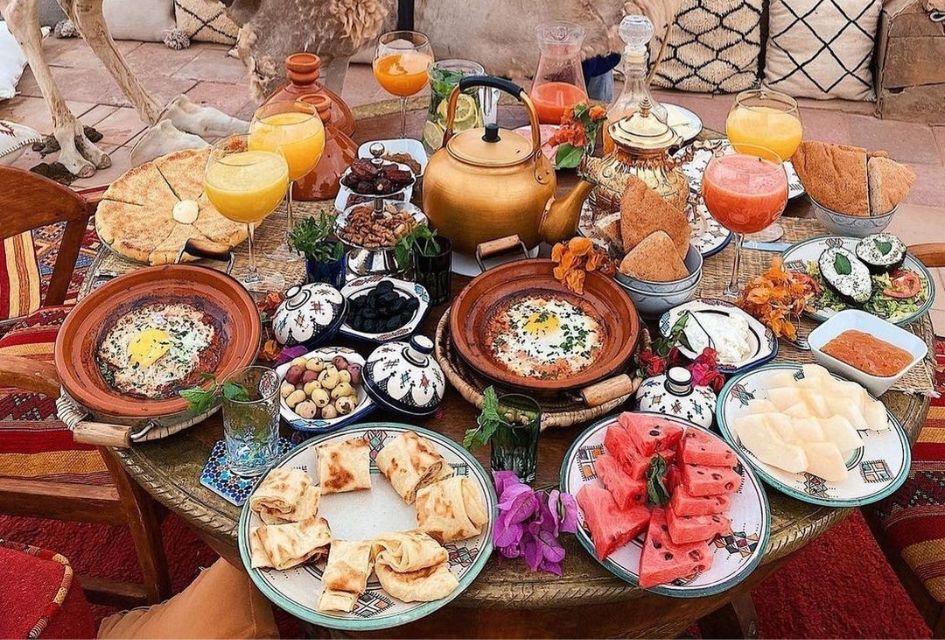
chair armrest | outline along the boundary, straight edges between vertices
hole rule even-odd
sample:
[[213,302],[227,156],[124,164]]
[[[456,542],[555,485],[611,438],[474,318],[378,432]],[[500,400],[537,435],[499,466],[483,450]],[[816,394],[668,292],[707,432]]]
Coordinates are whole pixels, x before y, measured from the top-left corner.
[[52,398],[57,398],[60,393],[60,383],[54,363],[38,361],[27,357],[17,356],[0,355],[0,387],[13,387],[24,391],[42,394]]
[[109,186],[101,186],[80,190],[77,192],[88,204],[90,211],[94,212],[104,193]]
[[909,246],[908,250],[913,256],[927,267],[932,268],[945,267],[945,243],[922,243]]

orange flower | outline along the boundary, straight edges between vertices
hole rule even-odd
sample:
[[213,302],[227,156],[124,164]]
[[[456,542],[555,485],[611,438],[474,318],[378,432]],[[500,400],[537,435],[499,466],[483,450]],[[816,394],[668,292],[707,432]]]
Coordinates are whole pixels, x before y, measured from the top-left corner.
[[586,276],[586,272],[582,270],[576,270],[569,273],[568,274],[564,284],[572,291],[580,295],[584,294],[584,284]]
[[566,249],[566,245],[561,242],[554,244],[551,254],[551,258],[555,263],[560,263]]
[[263,348],[259,351],[258,359],[268,362],[274,362],[278,357],[281,351],[281,350],[277,342],[273,339],[269,339],[265,341]]
[[592,241],[588,238],[580,236],[576,236],[568,241],[568,250],[579,256],[587,255],[593,247]]
[[592,121],[602,120],[606,115],[606,111],[603,106],[599,105],[593,105],[589,110],[589,115]]

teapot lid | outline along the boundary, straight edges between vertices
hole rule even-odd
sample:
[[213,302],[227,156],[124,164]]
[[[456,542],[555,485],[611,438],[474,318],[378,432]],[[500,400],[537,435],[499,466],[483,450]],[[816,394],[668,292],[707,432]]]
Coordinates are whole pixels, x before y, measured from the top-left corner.
[[483,127],[469,129],[452,135],[447,143],[447,149],[451,155],[462,162],[484,167],[504,167],[518,164],[532,157],[532,142],[520,134],[491,123]]
[[608,131],[611,137],[617,145],[643,150],[652,150],[667,149],[681,140],[678,134],[663,120],[658,117],[652,110],[652,105],[648,98],[644,98],[640,105],[640,109],[610,125]]

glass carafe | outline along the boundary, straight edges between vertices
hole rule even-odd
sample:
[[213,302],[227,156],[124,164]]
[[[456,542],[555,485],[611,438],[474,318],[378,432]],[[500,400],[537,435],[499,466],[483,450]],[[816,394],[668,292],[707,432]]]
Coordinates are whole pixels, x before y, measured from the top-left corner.
[[587,100],[587,91],[581,63],[581,50],[585,36],[585,30],[577,24],[565,22],[555,22],[539,25],[536,30],[540,55],[538,66],[529,96],[534,104],[541,123],[550,124],[560,124],[563,115],[569,111],[575,104]]
[[[650,112],[663,122],[667,122],[667,109],[651,94],[647,81],[648,59],[648,46],[654,32],[652,22],[644,15],[626,15],[619,25],[619,35],[626,45],[623,54],[623,63],[624,85],[622,91],[608,108],[607,123],[611,124],[639,110],[645,98],[650,103]],[[613,142],[609,135],[608,127],[604,127],[603,132],[604,153],[610,153],[613,149]]]

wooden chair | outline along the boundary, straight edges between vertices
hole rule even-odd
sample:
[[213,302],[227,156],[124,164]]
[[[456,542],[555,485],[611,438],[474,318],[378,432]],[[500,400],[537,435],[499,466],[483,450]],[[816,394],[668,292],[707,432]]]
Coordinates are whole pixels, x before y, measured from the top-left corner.
[[[945,545],[933,541],[945,539],[945,502],[938,503],[932,484],[936,484],[936,478],[916,478],[917,474],[930,473],[934,474],[945,468],[945,460],[916,460],[914,455],[913,470],[909,479],[894,495],[879,503],[862,508],[863,514],[875,538],[914,604],[929,626],[935,638],[945,638],[945,604],[934,596],[927,584],[903,556],[904,547],[924,542],[930,538],[927,550],[935,549],[932,555],[940,553],[940,557],[930,557],[919,560],[915,554],[909,554],[918,569],[928,568],[945,562]],[[945,267],[945,243],[927,243],[910,246],[909,252],[929,268]],[[910,532],[910,541],[906,546],[889,528],[889,517],[893,514]],[[939,599],[945,597],[940,587],[936,587]],[[936,532],[930,536],[925,534],[931,529]],[[919,527],[924,519],[926,527]],[[940,495],[945,496],[945,490]]]
[[0,240],[58,222],[66,223],[42,308],[26,317],[0,337],[0,513],[63,520],[128,525],[144,580],[143,584],[122,583],[86,575],[80,579],[91,601],[126,606],[159,602],[169,596],[170,584],[154,500],[132,481],[108,450],[75,443],[68,428],[55,418],[55,400],[61,388],[52,358],[56,332],[70,307],[63,306],[94,203],[63,186],[32,173],[0,165]]

